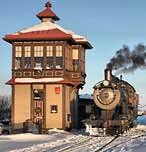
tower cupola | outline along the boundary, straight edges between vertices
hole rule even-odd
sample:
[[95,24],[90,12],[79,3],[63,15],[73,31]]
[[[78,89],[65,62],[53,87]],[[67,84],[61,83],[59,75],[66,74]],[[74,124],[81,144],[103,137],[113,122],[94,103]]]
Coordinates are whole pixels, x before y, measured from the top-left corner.
[[59,17],[51,10],[52,4],[49,2],[48,1],[45,5],[46,8],[42,11],[36,15],[42,22],[52,22],[53,23],[57,20],[59,20]]

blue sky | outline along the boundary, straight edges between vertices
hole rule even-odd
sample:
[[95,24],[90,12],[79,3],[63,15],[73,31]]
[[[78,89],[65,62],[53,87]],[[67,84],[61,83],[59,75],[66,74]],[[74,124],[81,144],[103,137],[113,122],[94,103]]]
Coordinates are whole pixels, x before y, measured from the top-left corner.
[[[52,6],[52,10],[60,17],[60,21],[55,22],[66,29],[70,29],[76,33],[85,36],[94,47],[92,50],[87,50],[86,57],[86,74],[87,72],[86,84],[84,88],[80,93],[92,93],[93,89],[92,88],[94,84],[104,78],[104,70],[106,66],[110,59],[114,56],[115,52],[121,48],[124,44],[128,45],[132,50],[137,44],[142,43],[146,45],[146,0],[80,0],[51,0]],[[40,21],[35,15],[44,9],[44,5],[48,0],[27,0],[23,1],[17,0],[9,1],[11,0],[1,0],[0,13],[0,50],[1,54],[0,59],[0,67],[1,71],[0,76],[0,94],[10,94],[11,87],[4,84],[4,83],[11,78],[11,45],[8,43],[3,41],[2,38],[6,34],[10,34],[25,28],[39,23]],[[145,76],[146,70],[139,69],[132,73],[126,74],[123,75],[123,79],[127,80],[135,87],[137,91],[140,95],[141,103],[146,105],[146,80]]]

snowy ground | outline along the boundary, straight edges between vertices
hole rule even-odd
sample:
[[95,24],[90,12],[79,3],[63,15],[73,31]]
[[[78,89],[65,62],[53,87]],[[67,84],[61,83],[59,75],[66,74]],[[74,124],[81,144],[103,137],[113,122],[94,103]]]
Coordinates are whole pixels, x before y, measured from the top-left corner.
[[[95,137],[85,136],[80,133],[71,133],[63,131],[55,130],[49,134],[45,135],[41,135],[28,133],[24,134],[8,135],[1,135],[0,138],[0,152],[52,152],[62,152],[66,151],[83,152],[106,151],[104,152],[145,152],[146,150],[146,136],[144,134],[146,134],[146,116],[140,116],[142,117],[138,117],[138,121],[136,121],[140,124],[136,129],[132,129],[131,131],[127,133],[123,136],[118,138],[108,146],[103,149],[100,149],[103,145],[113,139],[113,137]],[[143,133],[144,136],[136,138]],[[135,138],[136,139],[130,140],[131,137],[137,137]],[[67,150],[66,146],[67,147],[71,147],[71,148]]]
[[46,135],[35,134],[29,133],[22,134],[10,135],[1,135],[0,138],[0,152],[16,151],[21,152],[19,151],[24,151],[19,149],[24,149],[30,147],[34,147],[32,146],[36,147],[34,146],[42,144],[41,145],[48,143],[54,143],[58,141],[62,140],[66,138],[68,138],[73,135],[73,134],[66,132],[63,131],[61,132],[57,130],[57,132],[55,133],[50,134]]

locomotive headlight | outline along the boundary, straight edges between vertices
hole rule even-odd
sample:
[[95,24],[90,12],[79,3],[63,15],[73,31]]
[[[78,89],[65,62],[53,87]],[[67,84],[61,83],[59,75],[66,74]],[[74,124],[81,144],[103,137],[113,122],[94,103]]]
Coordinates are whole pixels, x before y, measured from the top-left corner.
[[109,81],[105,80],[104,79],[103,84],[104,86],[108,86],[109,85]]

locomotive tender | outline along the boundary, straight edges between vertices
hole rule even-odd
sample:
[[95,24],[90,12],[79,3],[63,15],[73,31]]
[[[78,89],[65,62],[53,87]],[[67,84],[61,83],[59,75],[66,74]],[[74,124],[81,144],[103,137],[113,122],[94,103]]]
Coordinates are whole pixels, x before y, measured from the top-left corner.
[[99,82],[94,86],[93,99],[95,104],[92,108],[92,113],[89,118],[83,121],[86,126],[88,125],[88,129],[91,128],[96,128],[101,131],[105,134],[108,135],[108,134],[113,135],[120,134],[132,127],[136,126],[136,121],[138,109],[138,101],[136,92],[133,86],[131,85],[127,82],[123,80],[122,81],[122,76],[120,79],[112,75],[112,73],[111,69],[105,69],[105,78],[103,81]]

